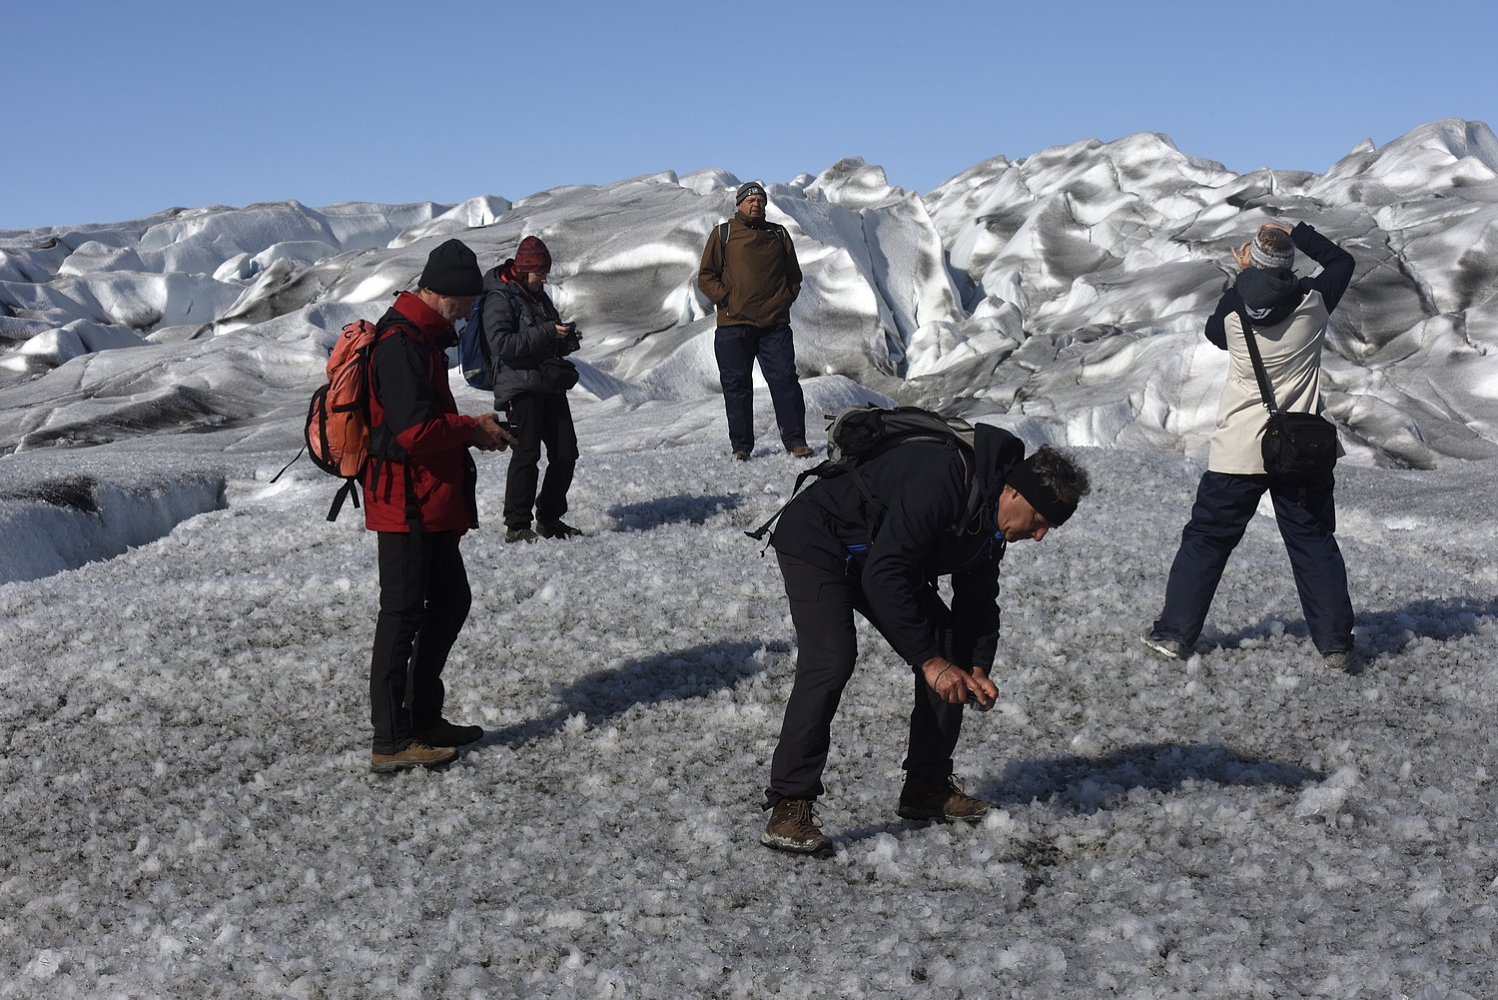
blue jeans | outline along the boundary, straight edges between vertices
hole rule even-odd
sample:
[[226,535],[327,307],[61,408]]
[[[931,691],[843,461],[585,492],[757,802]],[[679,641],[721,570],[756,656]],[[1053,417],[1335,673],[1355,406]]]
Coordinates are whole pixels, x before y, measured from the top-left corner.
[[768,385],[783,444],[787,450],[805,444],[805,401],[797,376],[792,331],[787,323],[775,327],[725,326],[716,329],[715,353],[720,372],[731,445],[734,451],[752,452],[754,437],[752,366],[757,356],[761,371]]
[[1157,637],[1181,641],[1189,647],[1199,638],[1212,600],[1229,556],[1241,539],[1264,491],[1270,491],[1279,528],[1287,549],[1302,607],[1313,643],[1324,654],[1352,649],[1353,614],[1343,558],[1335,539],[1335,509],[1332,484],[1304,489],[1273,484],[1266,475],[1246,476],[1207,471],[1201,480],[1190,520],[1186,526],[1167,583],[1164,608],[1152,631]]

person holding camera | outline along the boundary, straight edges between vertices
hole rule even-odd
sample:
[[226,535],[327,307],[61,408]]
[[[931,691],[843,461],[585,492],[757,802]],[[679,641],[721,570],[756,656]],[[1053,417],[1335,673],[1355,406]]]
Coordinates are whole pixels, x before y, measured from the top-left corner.
[[[534,542],[538,537],[567,539],[582,533],[561,519],[568,509],[567,496],[580,452],[566,393],[578,380],[576,367],[564,357],[580,349],[581,334],[574,323],[564,323],[545,289],[553,261],[545,243],[535,235],[522,239],[515,255],[488,273],[484,280],[483,331],[494,367],[495,408],[507,412],[510,431],[516,439],[508,470],[503,516],[506,527],[505,542]],[[548,467],[538,495],[539,465],[543,443]],[[531,527],[533,507],[537,528]]]
[[453,322],[467,315],[481,289],[482,275],[474,252],[454,238],[431,251],[415,292],[401,292],[376,325],[379,337],[369,359],[370,460],[364,473],[365,523],[378,537],[379,610],[371,652],[369,685],[373,734],[370,768],[377,774],[444,765],[457,758],[458,748],[483,737],[481,726],[453,724],[443,717],[445,690],[441,674],[471,607],[471,591],[459,545],[466,530],[476,527],[476,468],[468,449],[503,450],[513,441],[493,412],[471,417],[459,413],[448,383],[445,349],[456,342]]
[[[1274,222],[1260,227],[1252,240],[1232,250],[1239,273],[1207,322],[1204,334],[1215,347],[1229,352],[1229,374],[1221,394],[1208,463],[1168,578],[1163,610],[1142,641],[1163,658],[1190,658],[1228,559],[1242,537],[1265,491],[1270,493],[1313,644],[1330,667],[1354,670],[1353,617],[1344,561],[1335,537],[1335,511],[1332,476],[1314,483],[1287,483],[1267,475],[1263,447],[1267,412],[1244,325],[1251,327],[1274,404],[1286,414],[1322,414],[1324,407],[1321,391],[1321,354],[1331,315],[1351,282],[1355,264],[1351,255],[1302,221],[1292,229]],[[1322,266],[1315,277],[1298,278],[1292,269],[1297,249]]]

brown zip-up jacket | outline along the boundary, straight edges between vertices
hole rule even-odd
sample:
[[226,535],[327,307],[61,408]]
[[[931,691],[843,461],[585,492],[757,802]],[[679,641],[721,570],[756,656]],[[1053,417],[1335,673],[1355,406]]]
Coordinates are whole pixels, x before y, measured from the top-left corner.
[[746,326],[767,328],[789,323],[791,305],[798,296],[802,282],[802,275],[792,241],[782,228],[765,220],[751,220],[737,212],[731,220],[726,254],[716,225],[710,231],[698,276],[698,287],[717,307],[717,326]]

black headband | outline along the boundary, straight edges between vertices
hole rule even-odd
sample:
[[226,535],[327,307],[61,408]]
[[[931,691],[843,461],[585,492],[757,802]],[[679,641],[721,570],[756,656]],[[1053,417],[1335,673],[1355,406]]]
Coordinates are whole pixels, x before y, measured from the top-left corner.
[[1012,487],[1052,526],[1061,526],[1075,511],[1078,504],[1061,500],[1033,469],[1034,456],[1015,467],[1006,477],[1005,485]]

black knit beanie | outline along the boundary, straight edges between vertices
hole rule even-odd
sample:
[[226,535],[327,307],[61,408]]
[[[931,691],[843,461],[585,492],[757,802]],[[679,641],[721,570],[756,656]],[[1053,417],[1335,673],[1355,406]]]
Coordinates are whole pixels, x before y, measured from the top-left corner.
[[478,296],[483,290],[483,277],[474,252],[458,239],[450,239],[434,249],[429,256],[419,281],[419,286],[437,294],[454,297]]

